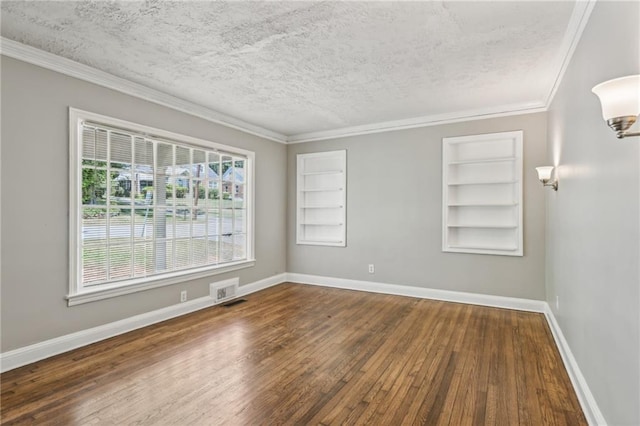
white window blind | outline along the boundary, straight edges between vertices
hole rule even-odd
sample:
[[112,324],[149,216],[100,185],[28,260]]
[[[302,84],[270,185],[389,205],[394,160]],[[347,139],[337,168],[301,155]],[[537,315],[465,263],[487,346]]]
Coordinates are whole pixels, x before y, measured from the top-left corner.
[[71,167],[78,167],[75,200],[78,235],[75,248],[75,282],[71,294],[105,286],[137,284],[149,279],[219,267],[251,259],[250,218],[251,169],[250,158],[244,153],[221,149],[220,145],[197,140],[200,144],[189,143],[193,138],[165,138],[134,129],[112,125],[105,116],[101,122],[78,118],[77,131],[76,164]]

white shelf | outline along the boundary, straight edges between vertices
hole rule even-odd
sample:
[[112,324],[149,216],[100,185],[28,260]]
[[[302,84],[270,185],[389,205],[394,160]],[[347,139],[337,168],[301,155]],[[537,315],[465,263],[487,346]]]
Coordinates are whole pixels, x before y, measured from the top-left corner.
[[331,174],[339,174],[343,173],[343,170],[324,170],[322,171],[313,171],[301,173],[304,176],[320,175]]
[[448,224],[447,227],[452,228],[484,228],[493,229],[491,228],[500,229],[514,229],[519,227],[516,225],[493,224]]
[[453,249],[464,249],[481,250],[504,251],[514,251],[518,249],[516,246],[484,246],[476,245],[478,246],[470,245],[450,245],[449,247]]
[[515,161],[517,157],[501,157],[499,158],[492,158],[474,159],[459,161],[452,161],[447,164],[451,166],[471,164],[493,163],[500,162],[504,162]]
[[333,246],[340,245],[338,246],[344,245],[344,241],[342,240],[306,240],[305,244],[314,245],[328,245]]
[[303,189],[299,192],[326,192],[337,191],[341,191],[344,189],[342,188],[310,188],[306,189]]
[[345,246],[346,232],[346,190],[346,150],[304,154],[298,154],[297,159],[297,197],[296,238],[297,244],[332,246]]
[[447,138],[443,138],[443,251],[498,255],[523,256],[522,218],[522,151],[523,131],[510,132]]
[[490,181],[478,181],[472,182],[474,181],[464,182],[449,182],[448,185],[450,186],[473,185],[490,185],[509,184],[513,184],[519,182],[516,180],[494,180]]
[[448,206],[451,207],[509,207],[516,206],[519,204],[516,202],[512,202],[508,203],[449,203]]

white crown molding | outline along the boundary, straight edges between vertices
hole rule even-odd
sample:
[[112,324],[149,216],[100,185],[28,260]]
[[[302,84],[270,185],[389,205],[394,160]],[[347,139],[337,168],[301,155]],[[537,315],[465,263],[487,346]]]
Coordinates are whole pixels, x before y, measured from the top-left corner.
[[527,103],[480,109],[451,113],[424,116],[407,119],[375,123],[364,125],[347,127],[338,129],[292,135],[286,139],[289,144],[301,143],[331,139],[394,131],[447,124],[469,121],[541,112],[546,111],[546,105],[541,103]]
[[566,369],[586,418],[589,425],[596,426],[607,426],[606,421],[598,406],[596,401],[584,377],[555,317],[549,305],[546,304],[544,313]]
[[96,84],[202,118],[212,122],[281,143],[290,144],[317,141],[439,125],[547,111],[556,93],[597,0],[577,0],[564,36],[557,62],[559,71],[547,96],[545,101],[499,106],[495,107],[416,117],[408,119],[396,120],[315,132],[302,133],[289,136],[251,124],[191,102],[184,100],[59,56],[1,37],[0,49],[1,54]]
[[129,95],[133,96],[225,126],[280,143],[286,143],[288,138],[284,135],[243,121],[202,106],[128,80],[121,78],[100,70],[27,45],[0,36],[0,54],[92,83]]
[[[44,341],[0,354],[0,373],[31,363],[93,343],[166,320],[216,305],[215,299],[209,296],[200,298],[170,306],[117,321]],[[239,287],[237,296],[240,297],[285,282],[286,274],[282,273]]]
[[584,31],[597,0],[577,0],[573,10],[564,36],[557,63],[558,73],[547,96],[545,104],[545,109],[549,108],[562,81],[565,73],[571,61],[572,57]]
[[336,288],[404,296],[461,303],[540,313],[546,312],[546,302],[537,300],[526,299],[445,290],[376,282],[294,273],[287,273],[287,282],[322,286]]

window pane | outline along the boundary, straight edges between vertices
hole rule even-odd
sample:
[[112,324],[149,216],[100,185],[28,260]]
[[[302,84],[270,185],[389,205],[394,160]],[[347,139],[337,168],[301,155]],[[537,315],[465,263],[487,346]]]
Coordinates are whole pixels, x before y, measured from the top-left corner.
[[179,239],[175,241],[176,248],[175,251],[175,269],[181,269],[190,266],[191,244],[191,239]]
[[175,200],[175,186],[173,183],[174,179],[166,175],[162,180],[159,176],[158,183],[155,187],[155,192],[156,196],[155,203],[156,206],[170,206],[174,204]]
[[96,129],[88,127],[83,127],[82,132],[82,158],[87,160],[91,160],[92,163],[96,158]]
[[233,260],[234,252],[234,245],[233,236],[229,235],[225,235],[221,237],[221,241],[220,260],[222,262],[228,262]]
[[221,223],[222,235],[231,235],[233,232],[233,209],[223,209],[222,214]]
[[131,245],[115,245],[111,244],[109,250],[109,271],[110,279],[114,280],[128,278],[132,277],[132,250]]
[[[153,215],[153,232],[152,237],[164,239],[165,238],[174,238],[174,230],[175,220],[173,216],[167,209],[161,208],[157,208],[152,211],[148,213]],[[147,215],[146,210],[144,215]]]
[[174,270],[173,240],[159,239],[155,241],[154,246],[153,262],[154,264],[154,273],[159,273]]
[[228,156],[222,156],[221,160],[222,164],[222,180],[225,182],[232,182],[233,177],[232,158]]
[[187,238],[191,237],[191,226],[192,210],[187,208],[184,208],[177,210],[177,215],[175,219],[175,238]]
[[233,238],[234,238],[233,257],[234,260],[240,260],[246,258],[246,234],[235,234]]
[[233,230],[234,234],[237,233],[245,233],[246,231],[246,214],[245,210],[235,209],[234,210],[234,223]]
[[106,245],[87,245],[83,247],[82,254],[83,263],[82,264],[82,276],[84,284],[91,284],[106,281],[107,277],[106,263],[107,253],[107,249]]
[[205,237],[208,233],[206,228],[208,224],[207,219],[206,210],[202,209],[194,209],[193,211],[195,215],[192,220],[192,233],[193,237]]
[[205,151],[193,149],[193,162],[194,166],[198,165],[202,165],[202,166],[207,162],[207,158],[206,153]]
[[107,171],[102,169],[94,168],[82,168],[82,204],[88,205],[105,204],[106,202],[107,186]]
[[244,208],[242,201],[244,200],[245,196],[245,186],[242,184],[238,184],[236,183],[235,185],[233,198],[235,202],[234,205],[237,208]]
[[220,222],[220,210],[209,210],[208,212],[207,219],[208,223],[207,224],[207,231],[209,236],[220,235],[221,233]]
[[179,146],[176,146],[176,157],[175,163],[177,167],[179,172],[175,173],[188,177],[189,177],[191,172],[190,170],[191,162],[191,149]]
[[210,236],[207,241],[208,247],[208,255],[209,263],[214,264],[218,263],[219,261],[218,251],[219,249],[219,237],[215,236],[212,237]]
[[93,138],[94,136],[93,142],[94,146],[91,152],[92,157],[87,157],[106,163],[107,159],[107,149],[108,131],[100,129],[95,129]]
[[148,168],[149,172],[153,166],[154,162],[153,149],[153,143],[150,141],[143,138],[136,137],[134,141],[135,155],[134,161],[136,165],[137,170],[142,170],[142,168]]
[[113,163],[122,163],[130,165],[132,162],[132,140],[130,135],[122,134],[115,132],[110,133],[111,138],[110,143],[110,161]]
[[193,265],[197,266],[201,266],[207,264],[207,242],[206,238],[194,238],[192,241]]
[[166,174],[170,175],[173,174],[174,154],[173,149],[173,145],[168,144],[164,143],[157,143],[156,148],[156,154],[157,168],[156,173],[162,175]]
[[154,268],[153,245],[151,242],[134,244],[134,275],[137,277],[142,276],[146,276],[150,275],[154,272]]
[[[134,232],[133,237],[136,242],[141,242],[152,239],[154,234],[154,227],[156,222],[154,220],[154,209],[150,208],[135,208],[133,217],[134,225]],[[167,210],[159,209],[159,211],[165,212]]]
[[102,243],[106,241],[107,217],[107,208],[99,208],[85,207],[82,211],[82,238],[85,243]]
[[206,188],[203,181],[200,179],[193,179],[192,182],[192,194],[191,194],[194,206],[202,206],[204,203],[206,192]]

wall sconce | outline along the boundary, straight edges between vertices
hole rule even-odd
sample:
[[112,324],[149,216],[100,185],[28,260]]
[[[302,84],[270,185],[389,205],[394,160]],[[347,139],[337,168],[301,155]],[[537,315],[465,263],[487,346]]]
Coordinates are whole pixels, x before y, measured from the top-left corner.
[[599,98],[602,108],[603,117],[607,123],[616,133],[618,139],[630,136],[640,136],[640,132],[630,133],[624,133],[636,122],[638,114],[640,116],[640,75],[633,75],[614,79],[596,85],[592,90]]
[[557,178],[551,181],[551,175],[555,167],[549,166],[543,166],[541,167],[535,167],[538,175],[538,179],[542,182],[543,186],[551,186],[556,192],[558,189],[558,182]]

